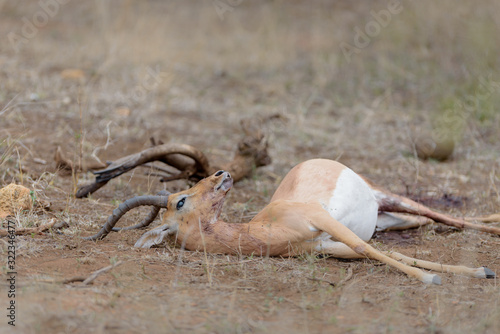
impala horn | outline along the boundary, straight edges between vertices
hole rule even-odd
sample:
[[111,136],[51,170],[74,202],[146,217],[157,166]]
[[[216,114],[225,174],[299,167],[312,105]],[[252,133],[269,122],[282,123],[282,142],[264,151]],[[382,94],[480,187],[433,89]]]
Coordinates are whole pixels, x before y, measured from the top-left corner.
[[[115,209],[113,211],[100,231],[95,235],[88,237],[84,237],[85,240],[90,240],[94,241],[103,239],[112,231],[130,230],[148,226],[157,216],[161,208],[167,208],[168,199],[170,194],[169,192],[163,190],[158,193],[158,195],[153,195],[137,196],[127,200],[122,203]],[[153,208],[145,219],[139,223],[135,225],[123,228],[116,228],[114,227],[121,217],[131,210],[139,206],[153,206]]]

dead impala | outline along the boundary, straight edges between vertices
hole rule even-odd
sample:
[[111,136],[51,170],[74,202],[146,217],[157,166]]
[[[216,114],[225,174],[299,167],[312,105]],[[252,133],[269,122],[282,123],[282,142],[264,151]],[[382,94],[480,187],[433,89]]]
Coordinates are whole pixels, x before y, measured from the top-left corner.
[[470,228],[500,235],[500,228],[478,224],[436,212],[407,198],[396,195],[373,185],[347,167],[336,161],[317,159],[304,162],[296,166],[286,175],[267,206],[248,223],[226,223],[219,218],[226,195],[233,185],[233,179],[228,172],[220,171],[202,180],[190,189],[178,193],[153,196],[141,196],[125,201],[115,210],[99,233],[86,239],[92,240],[103,239],[109,232],[119,230],[113,226],[128,210],[141,205],[149,205],[155,207],[146,220],[127,229],[146,226],[153,220],[161,208],[166,208],[162,225],[144,234],[136,243],[136,247],[148,248],[162,242],[170,235],[177,243],[188,250],[202,250],[212,253],[224,253],[266,256],[294,256],[305,253],[324,253],[340,258],[366,258],[375,259],[399,269],[408,275],[426,283],[440,284],[440,276],[427,273],[416,267],[442,272],[449,272],[479,278],[494,278],[496,273],[485,267],[475,268],[447,265],[410,258],[398,253],[378,251],[367,243],[377,229],[402,229],[418,226],[434,221],[459,228]]

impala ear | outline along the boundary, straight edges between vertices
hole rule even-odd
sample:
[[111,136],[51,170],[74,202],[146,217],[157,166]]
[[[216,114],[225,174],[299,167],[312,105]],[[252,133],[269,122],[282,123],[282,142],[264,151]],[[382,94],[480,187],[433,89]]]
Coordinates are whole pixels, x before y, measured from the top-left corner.
[[172,233],[170,229],[168,224],[166,224],[155,228],[143,234],[139,239],[134,245],[134,247],[139,248],[150,248],[158,245],[165,241],[168,235]]

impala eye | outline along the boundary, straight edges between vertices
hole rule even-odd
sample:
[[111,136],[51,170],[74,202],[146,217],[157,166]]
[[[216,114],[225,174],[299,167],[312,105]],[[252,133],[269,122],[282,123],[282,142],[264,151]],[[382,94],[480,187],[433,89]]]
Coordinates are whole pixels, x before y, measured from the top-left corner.
[[177,202],[176,209],[179,210],[184,206],[186,198],[181,199],[178,203]]

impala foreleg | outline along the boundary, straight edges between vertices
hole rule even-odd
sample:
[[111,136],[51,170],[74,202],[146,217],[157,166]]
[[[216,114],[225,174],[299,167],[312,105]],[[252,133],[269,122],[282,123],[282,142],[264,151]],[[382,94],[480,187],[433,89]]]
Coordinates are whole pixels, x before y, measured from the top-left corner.
[[361,239],[349,229],[333,218],[319,205],[311,204],[305,204],[297,203],[296,208],[303,205],[302,209],[308,211],[307,216],[311,219],[309,223],[318,229],[328,233],[336,240],[345,244],[351,248],[355,252],[365,257],[377,260],[394,267],[405,273],[410,277],[414,277],[425,283],[441,284],[441,280],[438,275],[428,274],[417,268],[409,266],[393,259],[374,248]]
[[394,259],[400,261],[409,265],[439,272],[451,273],[468,276],[476,278],[494,278],[496,277],[495,273],[491,270],[485,267],[475,268],[471,268],[464,266],[446,265],[428,261],[412,258],[396,252],[384,252],[389,256]]
[[470,221],[477,221],[485,223],[491,223],[500,222],[500,213],[496,213],[498,214],[492,214],[487,216],[477,217],[466,217],[465,220]]

